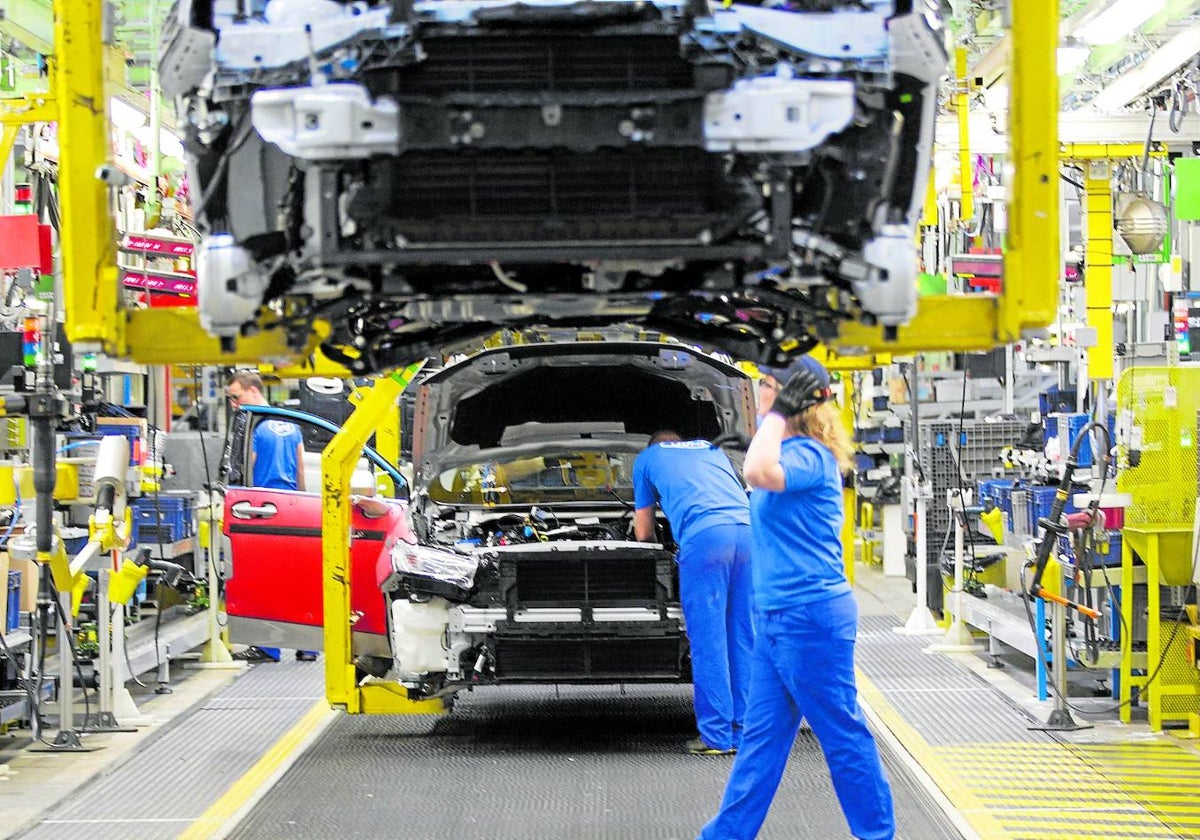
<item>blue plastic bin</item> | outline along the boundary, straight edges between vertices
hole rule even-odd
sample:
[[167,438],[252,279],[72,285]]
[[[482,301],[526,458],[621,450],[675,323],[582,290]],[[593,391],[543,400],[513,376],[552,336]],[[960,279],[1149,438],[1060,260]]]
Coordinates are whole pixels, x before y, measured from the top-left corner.
[[10,570],[8,574],[6,597],[7,608],[4,632],[9,633],[18,629],[20,622],[20,612],[22,588],[22,573],[17,570]]
[[132,506],[133,536],[134,542],[140,544],[173,543],[192,535],[194,527],[193,518],[193,499],[191,494],[172,494],[164,492],[157,495],[145,496],[135,499]]
[[[1028,503],[1031,526],[1036,526],[1040,519],[1049,517],[1055,496],[1057,492],[1057,486],[1043,486],[1039,487],[1028,487]],[[1077,512],[1078,508],[1072,503],[1073,492],[1068,498],[1064,507],[1064,513],[1070,513]]]

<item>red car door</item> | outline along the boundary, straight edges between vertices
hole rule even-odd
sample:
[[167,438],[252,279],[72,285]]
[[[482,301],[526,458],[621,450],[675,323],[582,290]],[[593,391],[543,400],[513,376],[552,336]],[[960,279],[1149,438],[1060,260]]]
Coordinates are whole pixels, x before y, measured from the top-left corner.
[[[308,649],[320,649],[320,629],[323,625],[323,597],[320,495],[295,491],[232,487],[226,490],[223,533],[228,537],[231,553],[226,573],[225,592],[231,639],[236,642]],[[396,503],[382,517],[368,518],[355,506],[352,513],[351,570],[351,611],[359,617],[354,626],[356,652],[378,652],[380,643],[386,651],[385,603],[378,583],[390,568],[389,549],[396,540],[413,541],[404,504]]]

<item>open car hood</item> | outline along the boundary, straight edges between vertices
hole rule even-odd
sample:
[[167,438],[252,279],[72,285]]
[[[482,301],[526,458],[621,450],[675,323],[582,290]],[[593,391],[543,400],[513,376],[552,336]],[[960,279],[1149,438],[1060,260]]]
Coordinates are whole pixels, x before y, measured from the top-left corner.
[[526,457],[566,455],[575,452],[638,453],[656,430],[673,429],[686,439],[753,434],[754,400],[749,377],[736,367],[692,348],[651,342],[610,342],[606,341],[527,345],[486,350],[432,374],[419,385],[414,423],[413,459],[419,485],[427,485],[443,471],[467,464]]

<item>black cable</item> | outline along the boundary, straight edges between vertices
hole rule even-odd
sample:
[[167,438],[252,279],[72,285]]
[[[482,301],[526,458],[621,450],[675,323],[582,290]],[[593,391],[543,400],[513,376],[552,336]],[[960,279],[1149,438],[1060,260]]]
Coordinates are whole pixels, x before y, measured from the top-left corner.
[[[1081,708],[1071,704],[1067,697],[1058,695],[1058,688],[1049,678],[1046,682],[1049,691],[1059,697],[1067,708],[1082,715],[1109,715],[1133,703],[1133,699],[1100,709]],[[1079,444],[1093,428],[1103,433],[1106,443],[1110,443],[1107,426],[1092,421],[1078,433],[1067,460],[1067,473],[1074,462]],[[1157,677],[1166,661],[1166,654],[1174,642],[1181,622],[1177,623],[1152,673],[1141,687],[1149,687]],[[1110,459],[1108,453],[1110,446],[1105,449],[1104,464],[1099,490],[1089,508],[1096,516],[1107,478]],[[1124,651],[1119,651],[1121,656],[1132,655],[1132,629],[1125,626],[1124,615],[1118,610],[1122,629],[1122,638],[1128,642],[1129,647]],[[1041,633],[1034,618],[1029,598],[1022,599],[1030,627],[1036,638],[1041,639]],[[1042,644],[1037,644],[1037,657],[1042,668],[1049,674],[1050,667]],[[1029,589],[1024,579],[1028,563],[1020,568],[1019,575],[1022,593]],[[1101,566],[1106,570],[1102,573],[1106,583],[1106,591],[1112,601],[1112,587],[1107,575],[1107,567]],[[1073,655],[1074,661],[1086,670],[1097,670],[1087,667],[1077,655]],[[1049,539],[1054,532],[1048,528],[1042,540]],[[1069,640],[1064,638],[1064,648],[1069,645]],[[1070,480],[1068,475],[1064,480]]]
[[220,156],[215,170],[208,184],[192,209],[194,218],[199,219],[204,210],[215,194],[216,190],[225,182],[230,160],[254,132],[250,117],[251,111],[247,108],[238,124],[237,133]]
[[[209,542],[206,551],[206,560],[210,565],[214,562],[213,547],[216,537],[213,533],[216,523],[211,515],[212,505],[212,492],[213,480],[203,433],[204,422],[199,410],[201,389],[201,366],[197,365],[193,367],[193,378],[195,387],[197,411],[197,433],[204,467],[205,477],[204,489],[209,527]],[[205,589],[209,600],[218,597],[218,593],[207,592],[209,577],[205,577]],[[227,625],[227,618],[223,625],[220,618],[221,612],[217,611],[218,626],[223,627]],[[196,549],[199,550],[198,535]]]
[[[154,502],[156,522],[156,539],[159,550],[160,559],[166,559],[165,545],[163,541],[163,519],[161,507],[160,492],[162,478],[165,477],[165,460],[162,472],[153,483],[152,497]],[[155,464],[157,426],[153,425],[154,411],[154,389],[150,389],[146,399],[147,405],[148,453],[153,469]],[[156,585],[156,619],[154,636],[155,662],[156,671],[161,668],[162,662],[159,647],[159,632],[162,610],[162,593],[160,585]]]
[[1077,190],[1084,191],[1085,187],[1083,184],[1071,178],[1063,172],[1060,172],[1060,179],[1077,188]]
[[[964,358],[964,364],[958,428],[958,437],[948,447],[958,480],[958,498],[963,527],[968,544],[973,567],[975,556],[974,535],[969,527],[964,496],[966,481],[960,458],[956,453],[963,442],[965,427],[965,402],[968,380],[968,372]],[[956,528],[955,513],[950,507],[951,519],[943,541],[942,554],[946,551],[951,536]],[[965,582],[963,587],[958,589],[952,587],[946,590],[948,594],[957,594],[966,591]]]
[[205,475],[205,491],[211,491],[212,483],[212,476],[206,448],[204,444],[203,429],[203,419],[199,410],[199,396],[201,392],[201,381],[200,376],[201,366],[193,366],[193,377],[197,398],[197,429]]
[[[132,680],[139,686],[144,688],[148,687],[146,683],[141,682],[135,673],[131,661],[127,644],[122,644],[126,666]],[[120,629],[123,636],[126,631],[123,624]],[[110,619],[109,624],[111,629],[113,626],[112,619],[110,614]]]
[[[42,689],[45,684],[45,669],[49,632],[49,604],[44,602],[37,605],[38,623],[34,623],[31,616],[31,630],[37,641],[38,658],[37,667],[37,676],[31,697],[31,715],[35,724],[38,740],[44,745],[53,747],[52,743],[46,740],[43,733],[45,725],[41,715],[40,701]],[[41,577],[49,575],[50,571],[48,565],[42,564],[41,571]]]
[[1182,127],[1184,117],[1186,113],[1186,100],[1183,90],[1183,86],[1180,81],[1176,81],[1173,85],[1170,101],[1170,106],[1168,116],[1168,124],[1171,131],[1175,133],[1179,133]]
[[1144,179],[1148,174],[1148,167],[1150,154],[1153,141],[1153,134],[1158,107],[1152,98],[1150,105],[1150,121],[1147,135],[1145,143],[1141,165],[1141,171]]

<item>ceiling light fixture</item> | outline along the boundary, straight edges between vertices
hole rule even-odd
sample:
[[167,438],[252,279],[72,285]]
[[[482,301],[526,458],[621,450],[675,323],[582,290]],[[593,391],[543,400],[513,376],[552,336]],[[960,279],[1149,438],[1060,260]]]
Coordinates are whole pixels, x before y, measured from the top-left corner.
[[1072,39],[1057,48],[1057,72],[1059,76],[1073,74],[1086,63],[1090,55],[1090,48],[1087,44],[1076,41]]
[[1077,37],[1093,45],[1105,45],[1117,42],[1130,34],[1165,7],[1167,0],[1115,0],[1073,33]]
[[147,119],[146,115],[136,108],[116,97],[111,97],[109,101],[109,118],[111,123],[128,131],[132,131],[146,124]]
[[1098,111],[1116,111],[1148,92],[1154,91],[1159,83],[1170,76],[1180,67],[1200,54],[1200,22],[1180,32],[1147,57],[1142,64],[1118,77],[1095,97],[1091,103]]

